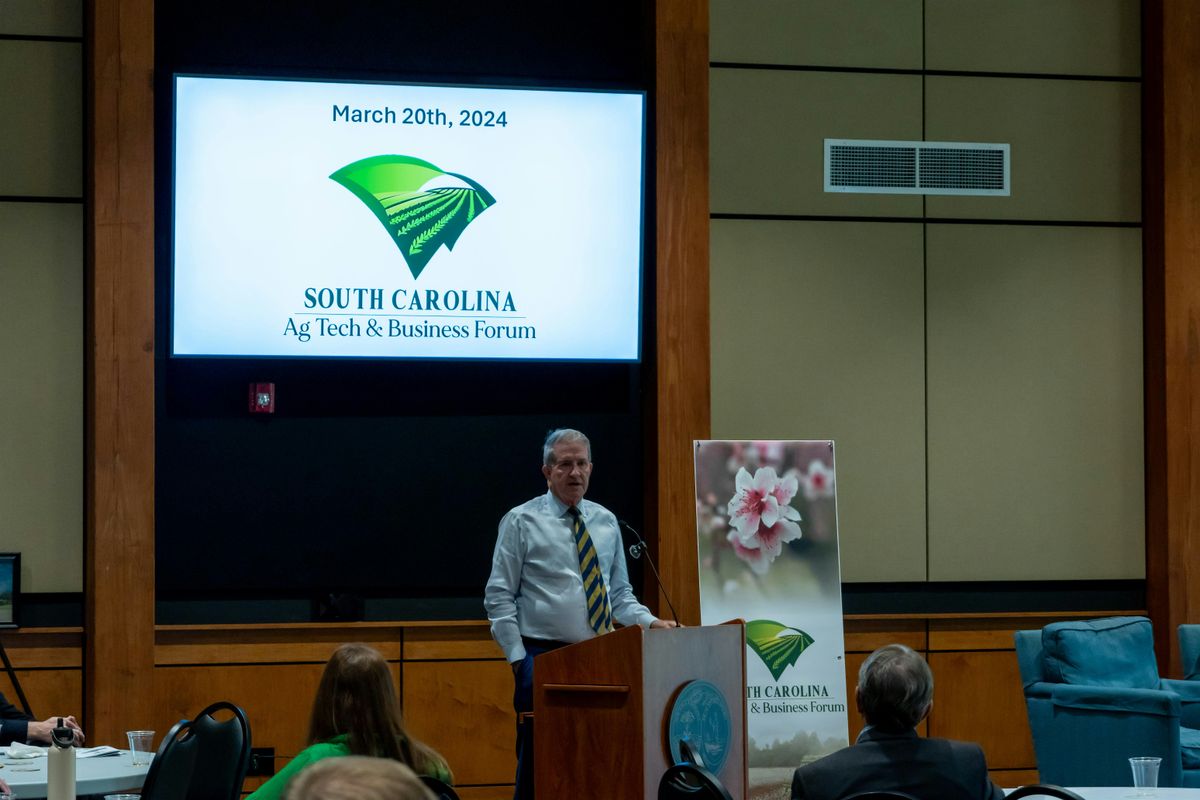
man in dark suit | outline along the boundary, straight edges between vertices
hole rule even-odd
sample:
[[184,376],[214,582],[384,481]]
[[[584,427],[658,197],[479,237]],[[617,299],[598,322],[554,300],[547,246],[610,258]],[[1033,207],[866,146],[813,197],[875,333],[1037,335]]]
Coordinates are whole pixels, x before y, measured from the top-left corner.
[[906,793],[920,800],[1003,800],[1004,792],[989,779],[984,755],[978,744],[920,737],[914,729],[928,714],[932,705],[933,675],[922,656],[906,646],[893,644],[872,652],[859,670],[856,703],[867,724],[855,744],[795,770],[792,786],[792,800],[837,800],[858,792],[888,790]]

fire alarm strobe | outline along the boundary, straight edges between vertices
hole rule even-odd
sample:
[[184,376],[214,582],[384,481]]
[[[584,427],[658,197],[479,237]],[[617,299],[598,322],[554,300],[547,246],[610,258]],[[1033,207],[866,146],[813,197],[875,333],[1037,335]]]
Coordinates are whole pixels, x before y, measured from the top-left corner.
[[275,409],[275,387],[273,383],[249,383],[249,412],[256,413],[274,414]]

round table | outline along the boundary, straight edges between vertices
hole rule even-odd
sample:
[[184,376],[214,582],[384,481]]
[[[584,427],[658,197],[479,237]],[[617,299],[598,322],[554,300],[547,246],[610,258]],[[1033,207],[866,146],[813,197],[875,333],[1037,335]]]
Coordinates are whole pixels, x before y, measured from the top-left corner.
[[[1192,788],[1173,788],[1161,787],[1151,791],[1152,793],[1144,798],[1136,794],[1137,790],[1131,787],[1066,787],[1087,800],[1200,800],[1200,789]],[[1013,789],[1005,789],[1007,793]]]
[[[138,789],[143,785],[149,765],[132,766],[130,751],[122,750],[117,755],[80,758],[76,761],[76,795],[100,795]],[[9,784],[18,800],[47,797],[47,757],[40,756],[30,759],[0,758],[0,778]]]

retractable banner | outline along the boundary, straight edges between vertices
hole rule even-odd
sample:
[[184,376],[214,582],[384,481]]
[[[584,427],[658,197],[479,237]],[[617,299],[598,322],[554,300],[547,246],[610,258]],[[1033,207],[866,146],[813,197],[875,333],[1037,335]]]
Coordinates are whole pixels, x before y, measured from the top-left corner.
[[833,441],[695,441],[697,531],[702,625],[738,618],[746,620],[748,754],[749,776],[754,798],[787,798],[794,768],[848,745],[847,704]]

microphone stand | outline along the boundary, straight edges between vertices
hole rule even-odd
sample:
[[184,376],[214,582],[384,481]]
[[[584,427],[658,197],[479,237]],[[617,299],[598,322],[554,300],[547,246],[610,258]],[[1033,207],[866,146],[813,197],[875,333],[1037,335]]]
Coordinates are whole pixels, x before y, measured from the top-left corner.
[[664,597],[676,623],[679,623],[678,615],[665,588],[654,563],[649,554],[647,544],[633,527],[623,520],[618,520],[618,524],[632,534],[636,540],[635,544],[629,546],[628,551],[631,557],[636,560],[645,552],[647,562],[651,569],[657,584]]

